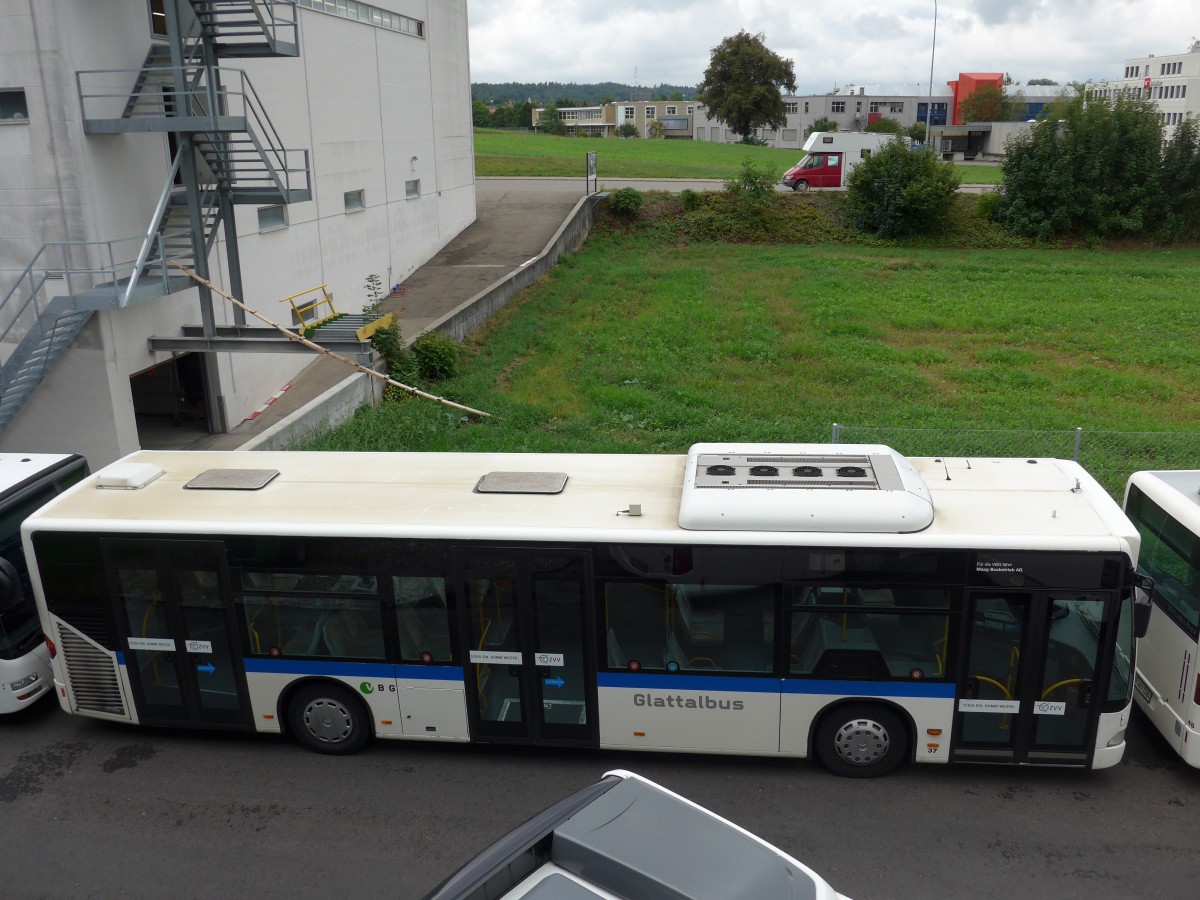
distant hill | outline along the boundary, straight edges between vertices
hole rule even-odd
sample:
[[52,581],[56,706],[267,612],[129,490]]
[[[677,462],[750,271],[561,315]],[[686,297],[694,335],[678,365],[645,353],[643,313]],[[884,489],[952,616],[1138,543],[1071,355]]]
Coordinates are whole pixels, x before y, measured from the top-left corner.
[[636,91],[637,99],[689,99],[694,97],[696,89],[692,84],[686,86],[663,84],[651,86],[633,86],[613,82],[586,84],[553,82],[527,83],[508,82],[504,83],[472,83],[472,99],[489,104],[520,103],[528,100],[537,105],[549,104],[566,97],[581,105],[597,105],[603,100],[631,100]]

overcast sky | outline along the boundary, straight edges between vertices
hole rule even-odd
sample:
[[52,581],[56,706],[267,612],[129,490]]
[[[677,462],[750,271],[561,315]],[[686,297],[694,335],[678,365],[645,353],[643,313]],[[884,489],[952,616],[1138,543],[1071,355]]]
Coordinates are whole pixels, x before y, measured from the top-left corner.
[[[767,47],[793,62],[799,93],[824,93],[847,84],[928,87],[935,0],[582,0],[468,0],[472,82],[613,82],[651,86],[659,84],[696,85],[702,78],[714,46],[740,30],[764,34]],[[1200,7],[1183,0],[939,0],[933,80],[936,90],[962,72],[1007,72],[1015,81],[1049,77],[1061,83],[1121,77],[1125,59],[1185,52],[1200,35]]]

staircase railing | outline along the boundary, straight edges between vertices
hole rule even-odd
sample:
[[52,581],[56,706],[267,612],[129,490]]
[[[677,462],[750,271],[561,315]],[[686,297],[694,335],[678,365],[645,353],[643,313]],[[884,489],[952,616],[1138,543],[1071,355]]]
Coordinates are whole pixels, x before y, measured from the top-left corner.
[[119,303],[121,307],[127,307],[153,249],[157,246],[159,259],[163,254],[161,228],[167,211],[174,186],[174,179],[180,168],[182,153],[176,153],[162,191],[156,205],[145,239],[136,259],[124,293]]
[[[153,93],[146,104],[135,104],[133,118],[146,120],[146,131],[186,130],[213,134],[244,132],[249,134],[270,177],[280,191],[310,190],[308,150],[287,149],[245,72],[239,69],[220,67],[186,66],[179,69],[161,68],[160,72],[173,71],[173,84]],[[83,121],[122,119],[128,106],[130,85],[136,85],[143,69],[130,70],[84,70],[76,73]],[[187,128],[171,128],[171,120],[182,117],[192,120]]]
[[[84,298],[83,308],[118,308],[124,291],[121,281],[133,270],[133,260],[121,261],[118,248],[125,245],[131,250],[144,240],[139,236],[106,241],[79,241],[46,243],[38,252],[0,302],[0,347],[16,343],[36,324],[50,301],[62,296]],[[107,260],[99,264],[92,263],[93,259]],[[51,288],[56,288],[53,296],[48,296]],[[89,261],[80,265],[80,257]]]
[[276,45],[282,42],[296,44],[298,31],[296,5],[294,0],[245,0],[259,24],[259,29],[255,30],[242,27],[221,27],[221,12],[220,5],[211,3],[206,0],[192,0],[193,9],[199,14],[206,11],[212,16],[215,26],[215,37],[227,37],[266,36],[270,44]]

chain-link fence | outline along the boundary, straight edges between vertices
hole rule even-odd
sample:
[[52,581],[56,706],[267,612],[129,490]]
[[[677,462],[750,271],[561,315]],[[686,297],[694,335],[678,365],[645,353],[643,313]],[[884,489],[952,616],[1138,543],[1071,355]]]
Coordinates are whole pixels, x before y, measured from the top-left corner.
[[1131,473],[1139,470],[1200,468],[1200,433],[1091,431],[1080,428],[1060,431],[919,429],[853,426],[835,423],[832,432],[833,443],[865,443],[884,444],[907,456],[947,456],[1034,457],[1072,459],[1082,464],[1118,501],[1122,499],[1126,480]]

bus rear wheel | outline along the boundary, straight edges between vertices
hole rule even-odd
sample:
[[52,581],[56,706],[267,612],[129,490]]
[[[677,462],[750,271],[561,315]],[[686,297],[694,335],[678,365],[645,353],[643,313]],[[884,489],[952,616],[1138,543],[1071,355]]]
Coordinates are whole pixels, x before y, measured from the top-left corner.
[[855,704],[842,707],[825,716],[816,733],[816,753],[827,768],[836,774],[846,777],[877,777],[889,773],[903,760],[908,744],[908,732],[899,715],[884,707],[872,704]]
[[290,730],[302,746],[319,753],[339,755],[351,754],[361,749],[370,735],[367,715],[361,703],[349,689],[333,684],[318,684],[301,688],[291,699],[288,710]]

